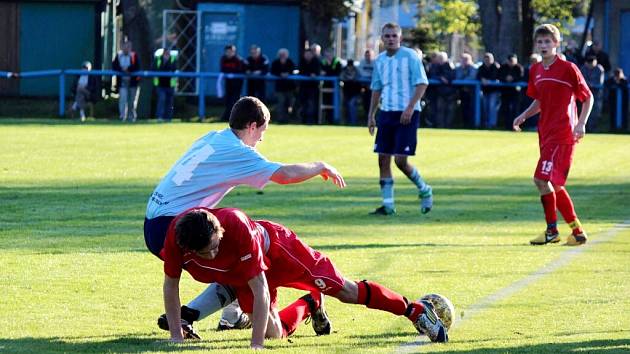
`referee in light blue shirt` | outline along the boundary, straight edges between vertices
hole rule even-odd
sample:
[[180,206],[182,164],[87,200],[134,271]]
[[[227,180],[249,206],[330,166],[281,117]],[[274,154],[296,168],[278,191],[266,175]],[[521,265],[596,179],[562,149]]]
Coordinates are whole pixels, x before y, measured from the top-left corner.
[[[373,151],[379,155],[380,186],[382,197],[382,205],[370,213],[376,215],[395,215],[395,206],[393,188],[394,181],[391,170],[391,157],[393,156],[397,167],[417,186],[420,200],[420,209],[423,214],[429,213],[433,205],[432,190],[431,186],[424,182],[418,170],[408,162],[408,156],[414,156],[417,143],[417,131],[419,127],[420,101],[426,90],[428,82],[421,59],[415,50],[401,46],[402,34],[399,25],[392,23],[388,23],[383,26],[381,33],[381,39],[386,50],[378,55],[376,60],[371,83],[372,94],[368,122],[369,134],[374,135],[375,127],[377,132]],[[378,119],[376,113],[380,103]]]

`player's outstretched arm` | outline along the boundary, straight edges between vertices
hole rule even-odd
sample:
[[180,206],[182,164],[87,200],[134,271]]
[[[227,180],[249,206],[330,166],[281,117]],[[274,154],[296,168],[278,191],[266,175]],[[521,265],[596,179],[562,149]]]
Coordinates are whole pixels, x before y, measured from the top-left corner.
[[269,317],[270,301],[270,295],[268,286],[264,272],[262,272],[247,282],[252,291],[253,297],[252,329],[251,348],[254,349],[263,349],[264,341],[267,331],[267,326]]
[[286,165],[279,168],[271,177],[271,181],[280,184],[290,184],[299,183],[319,175],[325,180],[331,179],[334,184],[341,188],[346,186],[344,179],[334,167],[324,162],[315,162],[311,163],[302,163]]
[[171,336],[170,340],[174,342],[183,342],[184,338],[181,326],[181,319],[180,306],[181,308],[179,293],[179,278],[172,278],[167,275],[165,275],[163,290],[165,308]]
[[582,109],[579,116],[578,121],[574,129],[573,134],[575,142],[578,142],[584,137],[586,128],[586,124],[594,104],[594,98],[591,92],[588,98],[584,100],[582,104]]
[[527,109],[514,119],[513,124],[513,130],[516,131],[521,131],[520,125],[524,123],[527,119],[541,111],[540,110],[540,101],[536,100],[534,100]]

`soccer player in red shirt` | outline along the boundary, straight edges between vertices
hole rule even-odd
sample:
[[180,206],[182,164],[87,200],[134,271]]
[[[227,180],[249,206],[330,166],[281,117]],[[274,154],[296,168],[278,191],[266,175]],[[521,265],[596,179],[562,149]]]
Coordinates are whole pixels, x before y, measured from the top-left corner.
[[[332,296],[346,303],[359,304],[409,318],[420,333],[426,334],[433,341],[444,342],[448,340],[447,330],[435,312],[433,305],[427,301],[410,302],[406,298],[379,284],[365,280],[357,282],[346,279],[338,271],[330,259],[302,242],[293,231],[280,224],[263,220],[254,221],[240,210],[228,208],[222,209],[192,208],[179,215],[170,225],[161,255],[164,260],[164,302],[172,340],[176,342],[184,341],[180,322],[179,280],[183,268],[196,280],[204,283],[219,282],[233,287],[242,309],[252,321],[251,348],[262,349],[264,338],[281,338],[292,334],[303,320],[312,315],[316,334],[329,334],[331,327],[323,308],[323,294]],[[308,295],[302,297],[282,310],[277,310],[277,287],[288,287],[310,291]]]
[[[571,165],[575,145],[584,137],[586,123],[593,105],[593,96],[577,66],[559,57],[557,50],[560,43],[560,32],[554,25],[544,24],[536,28],[534,35],[534,42],[543,59],[542,62],[534,64],[530,70],[527,95],[534,99],[533,103],[513,121],[514,131],[520,131],[520,125],[528,118],[540,112],[538,127],[540,154],[533,181],[539,190],[547,224],[547,228],[544,233],[530,241],[531,244],[540,245],[560,242],[557,226],[557,209],[573,231],[565,244],[574,246],[584,244],[588,238],[576,214],[571,198],[564,187]],[[582,109],[578,118],[576,100],[582,101]]]

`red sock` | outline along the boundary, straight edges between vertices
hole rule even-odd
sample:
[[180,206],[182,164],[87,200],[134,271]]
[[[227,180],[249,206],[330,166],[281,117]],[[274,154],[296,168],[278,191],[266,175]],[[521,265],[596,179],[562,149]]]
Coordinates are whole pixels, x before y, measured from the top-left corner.
[[543,206],[546,221],[547,225],[554,225],[557,223],[556,202],[556,196],[554,192],[552,192],[541,196],[541,202]]
[[[310,314],[310,310],[308,304],[304,299],[300,298],[280,311],[279,313],[280,319],[284,329],[284,337],[291,335],[297,328],[301,322],[305,320]],[[316,302],[317,306],[319,306],[319,296],[313,296],[314,301]]]
[[574,222],[578,219],[571,199],[568,193],[565,188],[562,188],[558,191],[556,191],[557,203],[557,207],[564,219],[572,228],[574,234],[582,233],[581,226],[579,222]]
[[406,298],[399,294],[377,283],[364,281],[357,282],[358,288],[358,304],[366,305],[368,308],[377,309],[389,312],[399,316],[405,315],[409,304]]

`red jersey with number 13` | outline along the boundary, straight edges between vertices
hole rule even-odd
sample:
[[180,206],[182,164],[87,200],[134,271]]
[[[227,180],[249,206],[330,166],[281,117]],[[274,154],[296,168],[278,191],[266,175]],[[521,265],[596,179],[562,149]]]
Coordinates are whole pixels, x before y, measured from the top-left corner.
[[540,102],[540,118],[538,123],[539,143],[541,147],[550,144],[574,144],[573,129],[578,120],[576,100],[583,101],[589,97],[591,93],[581,73],[575,64],[562,59],[556,56],[555,61],[546,69],[541,62],[533,65],[530,70],[527,95]]

